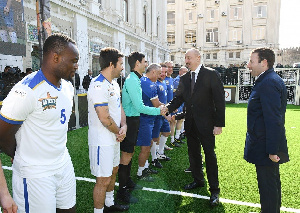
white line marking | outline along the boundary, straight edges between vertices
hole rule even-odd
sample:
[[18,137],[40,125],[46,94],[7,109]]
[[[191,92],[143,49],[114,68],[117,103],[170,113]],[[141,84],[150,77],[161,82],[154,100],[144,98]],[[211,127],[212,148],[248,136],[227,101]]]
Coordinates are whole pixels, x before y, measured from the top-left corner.
[[[210,198],[211,197],[196,194],[184,192],[176,191],[172,191],[160,189],[156,189],[144,187],[143,186],[142,190],[154,192],[169,194],[182,196],[196,198],[209,200]],[[232,204],[245,206],[254,207],[260,208],[260,204],[251,203],[247,202],[233,200],[222,198],[221,197],[219,202]],[[296,209],[284,207],[279,208],[283,211],[290,212],[300,213],[300,209]],[[95,179],[80,177],[76,177],[76,180],[81,181],[83,181],[95,183],[96,181]],[[3,166],[2,165],[3,169],[9,170],[13,170],[12,169],[11,167]],[[118,186],[120,184],[118,183],[114,184]]]

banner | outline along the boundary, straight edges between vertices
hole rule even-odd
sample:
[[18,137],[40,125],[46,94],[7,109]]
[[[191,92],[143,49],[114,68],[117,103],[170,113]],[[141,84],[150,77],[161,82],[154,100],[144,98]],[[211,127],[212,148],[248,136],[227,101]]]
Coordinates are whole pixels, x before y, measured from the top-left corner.
[[7,55],[21,56],[25,56],[26,52],[26,40],[24,15],[23,0],[0,0],[0,54]]
[[226,102],[231,101],[231,89],[224,89],[225,95],[225,101],[228,101]]

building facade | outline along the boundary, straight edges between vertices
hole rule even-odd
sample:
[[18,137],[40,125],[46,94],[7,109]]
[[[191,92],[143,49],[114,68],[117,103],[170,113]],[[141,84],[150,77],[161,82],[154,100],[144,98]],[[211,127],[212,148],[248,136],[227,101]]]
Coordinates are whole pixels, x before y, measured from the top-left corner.
[[[169,54],[166,31],[167,17],[166,15],[167,5],[166,1],[146,0],[50,0],[51,27],[53,32],[61,32],[71,37],[76,41],[80,54],[79,67],[78,72],[82,82],[83,76],[87,74],[87,70],[91,69],[95,75],[99,73],[100,68],[99,61],[99,55],[101,48],[109,46],[119,49],[125,56],[126,72],[130,72],[127,61],[127,56],[133,51],[138,51],[143,52],[146,56],[147,61],[152,62],[161,62],[169,59]],[[22,66],[20,70],[24,71],[28,67],[33,67],[35,70],[39,68],[37,23],[36,16],[36,0],[24,0],[24,15],[26,39],[26,53],[24,57],[4,55],[0,53],[0,65],[4,67],[6,65],[14,66],[15,65]]]
[[202,63],[209,65],[222,65],[226,67],[232,65],[241,65],[248,61],[251,50],[258,47],[268,47],[273,48],[276,53],[279,47],[279,32],[280,10],[281,0],[187,0],[167,0],[167,38],[170,51],[171,60],[178,64],[184,64],[184,55],[186,50],[190,48],[195,48],[199,49],[202,55]]

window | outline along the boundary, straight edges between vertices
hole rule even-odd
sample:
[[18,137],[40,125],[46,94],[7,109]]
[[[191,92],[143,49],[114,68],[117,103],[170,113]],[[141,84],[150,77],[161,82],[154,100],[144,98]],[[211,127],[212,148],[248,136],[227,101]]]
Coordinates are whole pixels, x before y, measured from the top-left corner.
[[146,29],[147,25],[147,11],[145,6],[144,9],[143,13],[144,21],[144,29],[146,33],[147,31],[147,27]]
[[213,53],[213,59],[217,59],[217,53]]
[[218,28],[213,28],[215,29],[207,29],[206,32],[206,42],[218,42]]
[[229,36],[228,41],[242,41],[242,28],[232,28],[234,29],[230,29],[229,32]]
[[192,22],[193,20],[193,14],[191,10],[188,14],[189,14],[189,21]]
[[229,52],[229,58],[232,59],[234,58],[233,53],[234,52]]
[[266,18],[267,16],[267,6],[265,5],[261,5],[263,6],[255,6],[254,9],[254,17],[261,18]]
[[175,24],[175,11],[168,11],[167,14],[167,24]]
[[214,10],[211,10],[211,19],[214,19]]
[[196,43],[196,30],[188,30],[190,31],[186,31],[185,34],[185,43]]
[[123,10],[123,14],[124,20],[126,22],[128,22],[128,0],[124,0],[123,3],[123,8],[124,6]]
[[216,9],[210,9],[212,10],[207,10],[208,18],[207,22],[208,21],[213,21],[218,20],[218,11],[220,10]]
[[255,27],[253,28],[253,32],[252,39],[255,40],[264,40],[265,38],[265,28],[267,27],[263,26],[257,26],[259,27]]
[[167,0],[167,2],[168,4],[173,3],[175,3],[175,0]]
[[230,19],[239,20],[243,19],[242,18],[242,8],[240,7],[234,7],[230,8]]
[[207,53],[206,55],[206,59],[210,59],[210,53]]
[[240,58],[241,52],[236,52],[236,58]]
[[171,61],[174,61],[175,60],[175,56],[173,55],[171,55]]
[[171,45],[175,44],[175,32],[167,32],[167,40],[169,45]]
[[156,26],[157,37],[159,37],[159,31],[160,33],[159,29],[160,17],[157,17],[157,21]]

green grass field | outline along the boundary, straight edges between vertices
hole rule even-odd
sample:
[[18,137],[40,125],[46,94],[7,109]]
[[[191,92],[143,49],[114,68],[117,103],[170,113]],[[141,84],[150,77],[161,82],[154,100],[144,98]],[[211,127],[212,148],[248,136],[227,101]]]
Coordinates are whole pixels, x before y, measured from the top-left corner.
[[[187,183],[191,182],[192,178],[190,173],[185,173],[183,170],[189,166],[186,144],[179,148],[175,148],[165,153],[173,159],[168,162],[163,162],[164,168],[160,169],[158,174],[153,176],[157,181],[150,183],[141,181],[137,184],[144,186],[144,190],[137,190],[133,192],[133,195],[139,198],[139,202],[130,206],[129,212],[146,213],[166,213],[178,212],[182,213],[191,212],[216,212],[237,213],[260,212],[259,208],[245,205],[235,204],[236,201],[259,204],[259,197],[256,179],[255,166],[243,160],[243,155],[246,127],[246,104],[227,104],[226,109],[226,125],[221,135],[216,137],[216,151],[218,159],[220,184],[221,192],[220,197],[227,200],[223,201],[218,207],[212,208],[209,205],[207,199],[203,199],[198,195],[205,196],[209,196],[208,186],[200,189],[195,189],[191,191],[184,191],[183,186]],[[280,167],[282,186],[282,207],[291,208],[281,212],[300,212],[300,163],[300,150],[299,146],[300,136],[300,106],[288,105],[286,116],[286,133],[288,141],[289,152],[291,161],[285,164]],[[71,155],[75,170],[76,177],[81,177],[95,179],[90,173],[88,153],[87,134],[87,127],[68,132],[68,147]],[[93,213],[93,207],[92,194],[94,183],[81,180],[77,180],[77,212],[82,213]],[[133,179],[136,180],[137,165],[137,156],[140,150],[136,148],[137,152],[134,157],[132,172]],[[9,158],[1,153],[2,164],[6,166],[11,166]],[[11,185],[11,171],[5,170],[9,185]],[[174,193],[187,192],[180,195]]]

